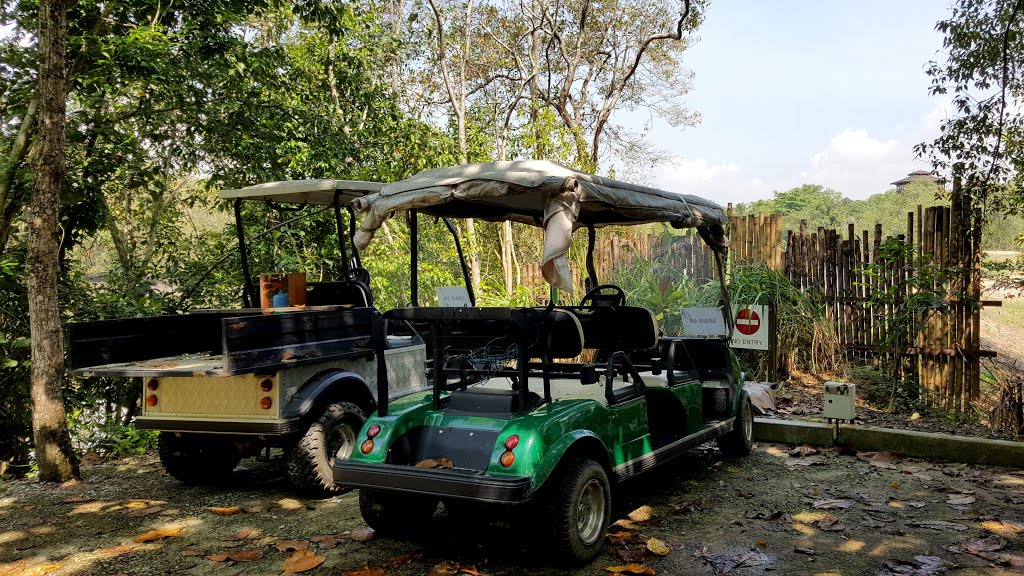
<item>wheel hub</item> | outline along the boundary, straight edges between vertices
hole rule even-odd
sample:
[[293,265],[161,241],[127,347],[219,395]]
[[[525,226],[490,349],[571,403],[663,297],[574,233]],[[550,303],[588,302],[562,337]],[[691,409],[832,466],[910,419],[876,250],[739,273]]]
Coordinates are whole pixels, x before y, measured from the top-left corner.
[[338,460],[345,460],[350,456],[354,447],[356,439],[356,432],[349,424],[341,424],[332,430],[327,443],[327,453],[331,466]]
[[576,512],[577,532],[582,542],[586,545],[591,545],[602,537],[601,530],[604,522],[606,501],[603,487],[597,479],[590,479],[584,486],[581,492]]

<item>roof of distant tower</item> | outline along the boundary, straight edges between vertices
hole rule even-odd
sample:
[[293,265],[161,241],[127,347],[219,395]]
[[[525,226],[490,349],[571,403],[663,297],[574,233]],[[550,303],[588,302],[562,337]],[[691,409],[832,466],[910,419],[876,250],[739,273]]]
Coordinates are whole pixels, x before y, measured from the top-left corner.
[[898,186],[902,186],[915,181],[920,181],[922,180],[932,182],[938,182],[942,179],[930,171],[922,170],[912,172],[906,177],[890,183],[891,185]]

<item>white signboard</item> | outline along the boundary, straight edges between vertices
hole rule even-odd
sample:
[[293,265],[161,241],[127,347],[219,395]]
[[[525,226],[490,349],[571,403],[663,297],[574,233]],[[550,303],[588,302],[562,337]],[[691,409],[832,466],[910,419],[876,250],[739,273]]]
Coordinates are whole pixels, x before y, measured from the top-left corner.
[[459,287],[437,287],[436,290],[440,307],[472,307],[468,292],[464,285]]
[[769,351],[769,310],[767,306],[761,305],[733,305],[734,331],[730,346],[734,348],[761,350]]
[[715,307],[694,307],[681,309],[683,335],[694,337],[724,337],[727,333],[724,316],[721,308]]

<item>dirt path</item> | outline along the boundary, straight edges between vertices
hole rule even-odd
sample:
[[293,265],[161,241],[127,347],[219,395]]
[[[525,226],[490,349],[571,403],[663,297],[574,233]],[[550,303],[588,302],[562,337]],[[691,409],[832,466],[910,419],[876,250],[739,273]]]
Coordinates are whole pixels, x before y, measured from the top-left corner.
[[[670,467],[625,485],[618,491],[614,518],[625,520],[607,554],[573,575],[605,575],[607,567],[637,562],[661,574],[846,574],[1011,574],[1024,570],[1006,563],[1024,561],[1024,471],[882,459],[871,463],[830,451],[801,458],[789,456],[785,447],[761,444],[745,461],[725,461],[715,449],[700,448]],[[251,574],[282,574],[287,554],[277,548],[307,547],[324,562],[303,574],[336,575],[367,567],[378,571],[355,573],[361,576],[453,575],[456,568],[471,568],[493,576],[567,573],[547,566],[525,543],[542,520],[517,531],[499,523],[484,527],[485,511],[473,510],[471,517],[439,514],[429,532],[414,540],[367,537],[354,493],[319,501],[300,500],[285,487],[279,466],[247,460],[227,488],[186,487],[169,478],[152,458],[137,458],[86,468],[84,483],[60,488],[23,480],[0,486],[0,574],[50,574],[54,576],[105,574]],[[664,558],[645,551],[650,537],[663,541],[671,550]],[[150,530],[163,530],[164,539],[139,544],[133,541]],[[990,558],[950,550],[987,538],[972,549]],[[225,517],[211,512],[212,507],[239,508]]]

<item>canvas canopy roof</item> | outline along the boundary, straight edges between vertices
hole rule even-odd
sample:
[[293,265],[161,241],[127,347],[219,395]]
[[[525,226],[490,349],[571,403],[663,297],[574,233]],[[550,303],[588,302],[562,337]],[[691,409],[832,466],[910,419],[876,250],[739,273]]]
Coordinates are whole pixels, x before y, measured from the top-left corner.
[[573,230],[578,227],[639,224],[654,222],[667,222],[678,228],[695,227],[710,247],[721,253],[728,247],[728,239],[725,233],[726,215],[720,206],[702,198],[655,189],[579,172],[550,161],[529,160],[464,165],[423,171],[408,179],[387,185],[379,192],[355,199],[354,206],[366,215],[353,241],[360,249],[369,244],[375,232],[393,212],[417,209],[428,215],[459,218],[477,218],[493,221],[511,220],[545,228],[545,236],[542,269],[545,279],[556,288],[572,292],[572,284],[566,256]]
[[380,192],[384,187],[383,183],[375,182],[321,179],[270,182],[237,189],[227,189],[218,191],[221,199],[266,200],[281,203],[293,203],[323,205],[333,205],[336,190],[342,194],[339,201],[342,206],[347,205],[355,199],[370,193]]

